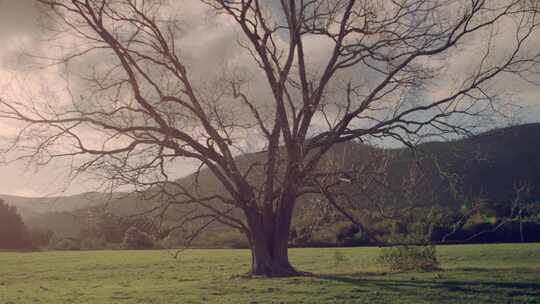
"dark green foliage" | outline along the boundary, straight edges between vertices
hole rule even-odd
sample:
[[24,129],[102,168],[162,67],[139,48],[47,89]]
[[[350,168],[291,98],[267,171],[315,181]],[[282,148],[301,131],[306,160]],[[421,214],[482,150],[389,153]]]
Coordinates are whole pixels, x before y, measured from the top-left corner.
[[134,227],[148,235],[156,235],[156,230],[151,221],[143,217],[121,217],[108,212],[93,212],[89,211],[85,220],[85,224],[81,230],[79,237],[82,249],[100,249],[121,247],[124,241],[128,230],[132,227]]
[[213,246],[211,247],[218,248],[222,248],[241,249],[245,249],[249,248],[249,244],[246,238],[243,236],[236,235],[236,234],[229,233],[216,237],[214,240]]
[[379,258],[379,262],[393,271],[430,271],[436,269],[439,263],[437,258],[435,246],[413,246],[408,245],[404,246],[399,246],[382,248]]
[[[525,221],[521,222],[517,221],[513,221],[501,225],[497,222],[492,223],[484,222],[468,225],[452,234],[447,240],[452,241],[464,241],[478,243],[498,243],[525,242],[540,242],[540,223],[538,222]],[[443,231],[447,233],[449,231]]]
[[370,240],[368,236],[360,231],[360,229],[354,224],[348,223],[339,227],[336,233],[335,239],[337,243],[343,246],[364,246],[372,244],[372,240]]
[[[531,203],[539,200],[540,196],[540,151],[540,124],[532,124],[491,131],[480,135],[451,142],[437,142],[422,144],[413,151],[406,149],[382,150],[371,153],[377,155],[384,152],[388,154],[387,178],[382,189],[367,187],[365,193],[358,190],[364,181],[370,181],[370,176],[359,176],[358,184],[344,184],[338,192],[349,193],[356,209],[351,211],[379,242],[367,240],[366,244],[392,243],[394,236],[410,238],[405,243],[441,242],[446,235],[456,229],[456,233],[446,240],[454,242],[507,242],[536,241],[538,237],[534,227],[540,205]],[[370,161],[365,159],[366,151],[353,143],[333,151],[346,162],[357,162],[359,167]],[[411,192],[413,198],[409,201],[403,188],[410,171],[411,164],[416,162],[424,177]],[[359,235],[350,227],[340,227],[336,234],[336,241],[347,245]],[[484,230],[491,230],[508,218],[515,221],[502,226],[497,232],[485,233],[478,237],[471,237]],[[396,210],[388,220],[377,216],[381,207],[390,210]],[[517,188],[524,183],[530,185],[529,191],[518,193]],[[515,220],[523,221],[520,230]],[[515,218],[523,210],[521,219]],[[347,221],[344,216],[336,221]],[[373,196],[378,205],[373,206]],[[329,226],[335,226],[335,220]]]
[[336,235],[336,239],[338,242],[342,242],[353,239],[358,232],[360,231],[357,226],[352,224],[347,224],[349,225],[342,226],[338,231]]
[[80,242],[80,245],[81,249],[86,250],[95,250],[100,249],[107,248],[107,243],[104,237],[87,237]]
[[307,244],[311,242],[313,238],[313,234],[312,230],[307,227],[303,227],[299,228],[293,228],[290,233],[289,240],[290,244],[293,244],[298,246],[302,246]]
[[148,234],[134,226],[131,226],[126,232],[123,240],[122,245],[124,249],[149,249],[154,248],[154,242]]
[[79,240],[71,238],[63,238],[59,239],[53,239],[50,243],[49,248],[55,250],[66,250],[68,251],[79,250],[81,249],[81,245]]
[[17,212],[17,207],[7,205],[3,200],[0,200],[0,249],[18,249],[27,248],[31,246],[28,236],[28,231],[21,217]]
[[81,230],[79,237],[79,239],[84,240],[88,239],[92,242],[98,239],[104,239],[108,243],[120,243],[122,242],[126,231],[131,225],[124,223],[121,218],[109,213],[88,212],[88,214],[85,220],[85,224]]

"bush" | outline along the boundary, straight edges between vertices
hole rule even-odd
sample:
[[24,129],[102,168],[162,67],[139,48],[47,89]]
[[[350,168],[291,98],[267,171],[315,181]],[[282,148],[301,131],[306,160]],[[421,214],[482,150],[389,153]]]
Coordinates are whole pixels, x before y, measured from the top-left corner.
[[152,238],[146,233],[133,226],[132,225],[125,233],[123,241],[123,249],[150,249],[154,248],[154,242]]
[[225,248],[236,249],[245,249],[249,248],[249,244],[247,240],[247,239],[241,237],[241,238],[234,237],[230,237],[223,240],[223,245]]
[[313,240],[313,235],[312,230],[306,227],[302,227],[302,228],[295,229],[297,228],[291,230],[289,237],[289,242],[292,244],[300,245],[305,244]]
[[104,237],[90,237],[83,239],[81,242],[81,248],[85,250],[90,250],[103,249],[107,247],[107,243]]
[[436,269],[439,264],[436,255],[436,248],[433,246],[418,246],[406,245],[404,246],[399,246],[383,248],[379,257],[379,262],[385,266],[389,267],[393,271],[430,271]]
[[66,238],[62,238],[64,239],[59,239],[51,241],[50,243],[50,247],[55,250],[80,250],[80,245],[78,241],[74,239]]
[[349,241],[355,238],[355,235],[360,231],[357,226],[352,224],[348,224],[339,228],[336,234],[336,241],[340,242],[344,242]]
[[[505,242],[509,243],[525,241],[526,242],[540,242],[540,224],[535,222],[527,221],[521,222],[510,222],[498,227],[499,223],[475,223],[466,226],[450,236],[447,240],[460,242],[468,239],[468,243],[501,243]],[[523,241],[521,238],[523,235]]]

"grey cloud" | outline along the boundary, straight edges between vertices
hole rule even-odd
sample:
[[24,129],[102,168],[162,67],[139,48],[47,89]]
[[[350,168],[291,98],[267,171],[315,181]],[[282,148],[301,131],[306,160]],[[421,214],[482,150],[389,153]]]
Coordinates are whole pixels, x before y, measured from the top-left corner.
[[[268,100],[264,97],[269,95],[269,89],[260,70],[255,69],[252,60],[247,53],[235,43],[241,35],[235,26],[223,16],[209,14],[206,7],[198,1],[187,1],[173,0],[174,8],[167,11],[173,16],[178,16],[182,30],[179,34],[179,42],[183,50],[182,54],[189,60],[193,76],[201,86],[212,86],[216,78],[223,76],[221,72],[229,69],[250,81],[246,89],[251,97],[259,103],[264,105]],[[35,37],[41,29],[38,21],[40,14],[34,5],[32,0],[0,0],[0,41],[12,41],[22,37]],[[316,37],[305,41],[310,57],[309,63],[313,74],[320,73],[320,68],[328,58],[328,51],[331,46]],[[364,69],[355,68],[341,75],[334,85],[337,87],[350,80],[365,86],[373,86],[377,80],[377,74]],[[447,71],[447,76],[464,75],[471,66],[476,62],[472,55],[476,51],[472,48],[458,55],[452,57],[449,64],[452,68]],[[521,84],[517,86],[518,80],[514,79],[505,83],[509,89],[518,87],[529,104],[536,102],[535,97],[540,93],[537,87]],[[71,66],[74,72],[88,72],[90,67],[106,62],[100,54],[79,60],[78,64]],[[438,92],[446,91],[453,83],[446,78],[441,76],[441,81],[436,84]],[[176,168],[180,175],[189,173],[193,166],[188,164],[179,164]],[[84,83],[74,80],[71,85],[76,86],[75,91],[84,91]],[[526,120],[538,120],[540,116],[540,111],[535,111],[536,115],[528,114]],[[12,183],[7,186],[2,182],[0,186],[0,193],[6,189],[17,187]],[[42,46],[38,39],[29,39],[34,41],[36,51]],[[230,106],[231,110],[241,110],[242,104]],[[255,150],[261,143],[255,142],[245,144],[253,145]],[[0,50],[0,61],[5,53]],[[424,92],[426,98],[433,97]],[[270,105],[267,113],[272,114]],[[255,138],[257,134],[252,134],[251,138]],[[41,178],[45,183],[46,177]],[[533,113],[529,109],[526,113]]]
[[0,0],[0,40],[7,39],[14,35],[33,33],[39,30],[38,20],[40,16],[40,14],[38,9],[33,0]]
[[40,8],[37,4],[35,0],[0,0],[0,68],[13,70],[18,69],[28,64],[28,57],[22,56],[29,50],[38,51],[43,47],[44,41],[40,40],[41,36],[44,31],[44,25],[47,24]]

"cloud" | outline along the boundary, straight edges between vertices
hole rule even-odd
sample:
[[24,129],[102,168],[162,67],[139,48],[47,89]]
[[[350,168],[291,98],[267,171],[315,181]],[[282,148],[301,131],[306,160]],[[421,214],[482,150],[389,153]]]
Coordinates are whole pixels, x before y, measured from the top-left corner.
[[0,67],[6,68],[6,66],[13,68],[17,65],[21,51],[24,49],[38,48],[42,43],[39,39],[39,35],[43,33],[45,23],[39,7],[34,0],[0,0],[0,41],[2,44],[2,48],[0,51]]
[[[272,107],[269,101],[270,91],[263,72],[256,67],[248,52],[235,42],[242,39],[242,33],[230,18],[209,12],[207,6],[198,1],[176,0],[169,2],[174,6],[163,13],[179,19],[178,45],[181,50],[180,54],[188,63],[192,77],[199,88],[209,94],[221,88],[219,82],[226,73],[234,74],[246,81],[246,92],[259,106],[269,108],[262,113],[272,115]],[[0,0],[0,41],[3,45],[0,55],[0,87],[9,83],[12,98],[37,98],[48,89],[52,95],[48,95],[50,100],[57,100],[57,106],[61,103],[68,103],[65,80],[61,77],[64,71],[60,66],[44,70],[38,69],[23,69],[29,62],[26,58],[18,55],[27,51],[45,56],[58,54],[62,50],[63,44],[58,48],[52,48],[50,42],[43,39],[43,20],[39,9],[32,0]],[[456,84],[474,71],[474,67],[479,63],[478,59],[481,54],[479,46],[486,42],[481,36],[472,38],[463,49],[453,51],[446,60],[447,68],[422,93],[425,98],[438,98],[456,89]],[[539,87],[526,83],[515,77],[506,77],[492,84],[506,92],[517,102],[527,106],[524,117],[528,120],[540,120],[540,111],[531,109],[538,105]],[[332,45],[329,39],[314,35],[306,37],[304,42],[310,75],[321,75],[324,64],[328,61]],[[332,89],[341,88],[349,81],[364,87],[363,94],[375,85],[382,77],[368,68],[355,68],[341,74],[332,85]],[[76,64],[70,66],[70,71],[75,74],[83,74],[91,71],[91,67],[97,67],[110,61],[111,57],[105,57],[102,52],[80,59]],[[502,55],[513,38],[503,28],[497,42],[498,48],[504,50],[499,54],[492,54],[493,58]],[[246,137],[250,140],[238,140],[242,144],[252,150],[265,145],[254,139],[257,135],[251,129]],[[227,100],[222,104],[227,110],[240,116],[245,112],[245,106]],[[77,97],[87,89],[84,82],[74,77],[69,82]],[[174,170],[180,175],[186,174],[193,170],[193,163],[179,162]],[[36,175],[36,183],[47,184],[48,177],[53,176],[54,169],[45,169],[44,175]],[[22,187],[16,187],[17,182],[12,181],[8,183],[0,182],[0,193]],[[336,93],[328,102],[340,103],[345,97]],[[528,48],[534,50],[540,49],[540,37],[538,37]],[[278,37],[277,45],[283,48],[286,44],[285,37]],[[317,115],[315,123],[324,126],[325,120]],[[6,170],[11,174],[23,168],[16,166]],[[28,94],[21,95],[19,89],[25,89]]]
[[0,0],[0,18],[1,22],[0,33],[0,39],[2,40],[18,35],[25,35],[30,33],[34,33],[39,30],[39,26],[37,20],[39,20],[40,16],[39,8],[36,6],[35,1],[29,0]]

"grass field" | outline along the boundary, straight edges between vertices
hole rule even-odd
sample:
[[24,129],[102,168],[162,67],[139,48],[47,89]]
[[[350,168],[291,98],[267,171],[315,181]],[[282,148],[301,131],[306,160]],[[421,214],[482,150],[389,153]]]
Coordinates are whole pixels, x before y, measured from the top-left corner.
[[176,260],[166,251],[125,251],[0,253],[0,304],[53,303],[540,303],[540,244],[502,244],[493,245],[442,246],[438,248],[442,269],[436,272],[424,273],[388,273],[376,263],[378,248],[308,249],[292,249],[291,255],[294,265],[305,271],[314,272],[312,276],[280,279],[246,278],[241,275],[248,271],[250,259],[249,252],[242,250],[194,250],[185,252]]

